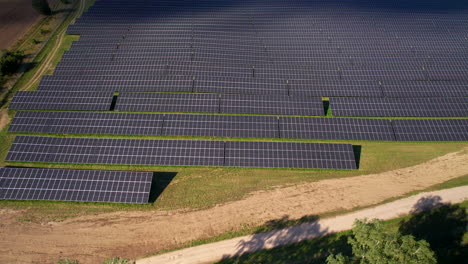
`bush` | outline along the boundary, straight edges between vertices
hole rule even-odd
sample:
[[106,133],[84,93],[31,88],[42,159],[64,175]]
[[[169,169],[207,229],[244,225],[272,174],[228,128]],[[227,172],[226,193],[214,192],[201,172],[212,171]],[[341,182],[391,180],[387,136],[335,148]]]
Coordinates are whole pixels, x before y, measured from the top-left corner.
[[40,29],[40,33],[43,35],[45,35],[51,32],[49,29]]
[[31,43],[35,45],[40,43],[40,41],[34,38],[32,40],[31,38]]
[[22,61],[24,57],[24,53],[21,51],[17,51],[11,52],[6,50],[0,59],[0,75],[8,75],[16,72],[16,71],[21,64]]
[[78,264],[80,263],[76,260],[74,260],[67,258],[65,259],[61,259],[56,263],[59,264]]
[[51,10],[47,1],[48,0],[32,0],[32,5],[35,10],[41,14],[46,15],[48,16],[52,14]]
[[431,249],[429,243],[424,240],[416,240],[412,235],[403,235],[398,232],[386,232],[383,225],[383,221],[379,220],[374,220],[369,222],[357,220],[354,224],[352,231],[353,235],[347,241],[352,247],[353,256],[346,256],[342,254],[334,255],[330,255],[327,259],[327,264],[349,264],[353,263],[366,264],[372,264],[376,263],[383,264],[403,263],[408,264],[417,264],[421,263],[428,264],[437,264],[434,253]]
[[132,263],[128,260],[123,258],[117,257],[116,257],[109,259],[105,260],[102,264],[130,264]]

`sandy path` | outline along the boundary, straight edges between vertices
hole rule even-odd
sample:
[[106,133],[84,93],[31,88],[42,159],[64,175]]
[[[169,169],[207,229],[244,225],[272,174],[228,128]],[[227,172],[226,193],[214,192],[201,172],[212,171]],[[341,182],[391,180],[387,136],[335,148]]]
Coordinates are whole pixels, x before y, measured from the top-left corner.
[[[351,229],[353,224],[356,219],[372,219],[376,218],[386,220],[409,214],[416,208],[418,212],[430,209],[441,204],[448,204],[459,203],[468,200],[468,186],[461,187],[432,192],[423,193],[382,205],[348,214],[331,218],[321,219],[313,222],[278,230],[246,236],[185,249],[165,254],[144,259],[138,260],[136,264],[195,264],[212,263],[230,256],[242,255],[242,254],[294,243],[342,231]],[[419,206],[423,204],[423,209]]]
[[15,218],[22,212],[6,211],[0,213],[0,263],[47,263],[56,262],[58,258],[67,256],[80,260],[80,263],[95,263],[111,256],[120,256],[130,258],[135,258],[194,239],[205,238],[238,228],[247,224],[258,224],[287,215],[291,218],[298,218],[305,215],[313,215],[361,206],[372,205],[393,197],[397,197],[416,190],[420,190],[448,180],[466,175],[468,171],[468,147],[461,151],[445,155],[416,166],[378,174],[339,179],[326,180],[273,190],[254,193],[245,199],[220,205],[206,210],[184,212],[166,211],[123,212],[109,213],[92,216],[80,217],[57,223],[40,224],[18,223]]

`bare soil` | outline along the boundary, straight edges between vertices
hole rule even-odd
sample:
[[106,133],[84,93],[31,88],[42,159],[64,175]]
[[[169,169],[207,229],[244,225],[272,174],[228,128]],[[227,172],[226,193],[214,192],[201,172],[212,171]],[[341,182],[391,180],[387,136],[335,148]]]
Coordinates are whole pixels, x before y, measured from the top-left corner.
[[1,111],[0,109],[0,131],[3,130],[4,127],[8,124],[9,124],[10,120],[10,118],[8,114],[6,109],[2,109]]
[[33,9],[31,4],[31,0],[0,0],[0,49],[8,49],[26,33],[30,28],[33,25],[39,20],[41,16]]
[[64,221],[39,224],[19,222],[17,218],[22,215],[22,211],[8,210],[0,211],[0,263],[54,263],[60,258],[69,257],[78,260],[82,263],[98,263],[104,259],[114,256],[134,258],[176,246],[187,241],[214,236],[241,228],[246,225],[258,225],[267,221],[284,217],[297,218],[307,215],[314,215],[380,203],[388,199],[401,196],[414,191],[423,189],[468,174],[468,147],[460,151],[442,156],[420,165],[377,174],[338,179],[325,180],[288,187],[282,187],[272,190],[253,193],[245,199],[216,206],[210,209],[195,211],[154,211],[120,212],[78,217]]

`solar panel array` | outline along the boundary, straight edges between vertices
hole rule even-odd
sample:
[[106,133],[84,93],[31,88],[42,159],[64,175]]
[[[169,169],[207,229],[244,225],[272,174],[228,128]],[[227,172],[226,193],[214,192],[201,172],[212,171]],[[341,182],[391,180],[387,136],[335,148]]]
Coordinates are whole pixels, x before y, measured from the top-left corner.
[[159,93],[124,93],[119,95],[115,109],[121,111],[148,112],[195,112],[219,113],[219,95],[213,94],[181,94]]
[[447,120],[439,119],[409,119],[407,120],[393,120],[392,122],[395,133],[396,139],[402,141],[468,141],[468,119],[445,119]]
[[16,110],[20,109],[27,110],[59,110],[104,111],[110,110],[113,99],[113,92],[74,92],[52,91],[17,91],[9,107],[9,108]]
[[148,203],[153,176],[151,172],[106,171],[86,170],[53,169],[31,168],[0,168],[0,199],[15,200],[44,200],[67,201],[104,202],[129,203]]
[[224,113],[256,114],[273,115],[293,115],[316,116],[321,116],[325,115],[322,99],[319,97],[306,98],[283,96],[263,96],[241,95],[228,95],[175,93],[122,93],[118,98],[116,106],[116,110],[138,112],[161,112]]
[[262,138],[279,138],[278,121],[277,117],[255,116],[238,116],[216,115],[165,115],[164,124],[163,135],[184,136],[197,136],[220,137],[239,137]]
[[354,119],[332,118],[314,118],[292,117],[285,117],[280,119],[280,134],[281,138],[297,139],[323,139],[346,140],[379,140],[390,141],[395,140],[394,134],[390,120],[380,119]]
[[[264,138],[309,139],[358,140],[381,140],[385,141],[406,140],[394,136],[401,130],[411,134],[411,141],[426,141],[429,131],[440,135],[430,139],[436,141],[455,140],[466,140],[467,135],[465,127],[468,123],[468,119],[453,119],[403,120],[348,118],[283,117],[222,115],[172,114],[116,113],[63,112],[29,111],[18,111],[9,128],[9,132],[18,133],[78,134],[129,135],[140,135],[155,136],[159,135],[172,136],[235,137]],[[416,129],[413,122],[418,124]]]
[[[330,97],[330,106],[334,116],[445,117],[468,117],[468,46],[466,28],[468,21],[468,1],[393,0],[159,0],[99,0],[68,29],[68,34],[79,34],[80,38],[64,55],[52,75],[43,77],[36,92],[17,92],[10,109],[98,111],[217,113],[320,116],[326,114],[321,97]],[[55,112],[25,112],[19,111],[10,127],[10,132],[25,133],[194,136],[360,140],[467,140],[467,119],[400,120],[208,115],[120,113]],[[9,161],[59,163],[197,166],[212,166],[356,169],[356,164],[352,145],[272,142],[231,142],[209,141],[71,138],[17,136],[7,157]],[[27,181],[11,180],[12,186],[33,186]],[[106,185],[93,190],[93,197],[106,190]],[[36,199],[50,194],[31,192]],[[33,180],[32,184],[38,189],[43,181]],[[57,195],[65,199],[70,196],[64,192]]]
[[235,167],[260,167],[283,168],[309,168],[332,169],[356,169],[356,163],[352,145],[348,144],[301,143],[277,142],[226,142],[226,166]]
[[366,116],[397,117],[401,116],[406,117],[468,117],[468,98],[330,98],[330,105],[333,115],[338,116]]
[[154,114],[115,113],[102,113],[74,112],[50,112],[18,111],[9,129],[10,132],[27,133],[73,134],[98,134],[121,135],[161,135],[164,115]]
[[468,70],[466,32],[468,4],[462,1],[349,0],[345,1],[331,0],[256,0],[248,1],[174,0],[152,1],[100,0],[68,29],[68,34],[80,34],[80,38],[64,56],[54,74],[41,82],[38,90],[54,90],[158,92],[189,92],[304,96],[397,97],[441,97],[466,96]]
[[238,142],[171,140],[112,139],[68,138],[17,136],[7,156],[6,161],[29,162],[64,163],[99,164],[159,165],[194,166],[223,166],[246,167],[310,168],[357,169],[352,145],[348,144],[289,143],[277,142]]
[[221,99],[221,113],[228,113],[253,114],[282,115],[291,115],[314,116],[322,116],[325,114],[322,98],[318,97],[309,98],[276,96],[256,96],[234,95],[224,95]]
[[6,160],[12,161],[58,163],[103,164],[148,165],[174,165],[197,166],[223,166],[224,162],[224,143],[220,141],[199,141],[177,140],[152,140],[130,139],[110,139],[76,138],[38,137],[18,136],[10,150]]

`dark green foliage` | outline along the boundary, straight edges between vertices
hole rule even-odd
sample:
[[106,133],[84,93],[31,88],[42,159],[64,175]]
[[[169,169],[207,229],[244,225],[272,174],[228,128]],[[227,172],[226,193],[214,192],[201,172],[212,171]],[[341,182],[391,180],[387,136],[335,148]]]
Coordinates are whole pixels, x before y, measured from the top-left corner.
[[61,0],[61,2],[65,4],[69,4],[70,2],[70,0]]
[[16,72],[16,71],[21,64],[22,61],[24,57],[24,53],[20,51],[12,51],[14,52],[9,51],[5,51],[1,57],[0,58],[0,75],[4,75],[5,76]]
[[263,250],[256,252],[233,257],[229,256],[217,263],[220,264],[255,264],[259,263],[266,264],[301,264],[305,263],[312,264],[321,264],[326,263],[327,256],[332,253],[334,254],[341,252],[348,254],[351,254],[351,248],[347,242],[348,233],[340,233],[305,241],[287,246],[277,247],[270,250]]
[[357,220],[354,224],[352,231],[353,235],[347,239],[352,248],[353,256],[349,257],[342,254],[334,255],[330,255],[327,259],[328,264],[349,264],[353,263],[366,264],[396,264],[400,263],[411,264],[417,264],[421,263],[428,264],[437,264],[434,253],[430,248],[429,243],[423,240],[416,241],[412,235],[403,235],[398,232],[390,232],[386,231],[382,220],[374,220],[369,222]]
[[32,0],[32,5],[35,10],[41,14],[46,15],[48,16],[52,14],[51,10],[47,1],[48,0]]
[[51,32],[50,31],[49,29],[40,29],[40,33],[43,35],[45,35]]
[[415,215],[408,219],[401,222],[400,231],[403,234],[407,234],[412,235],[418,239],[424,239],[430,244],[436,255],[438,263],[464,263],[468,258],[468,247],[462,245],[464,234],[468,225],[468,217],[465,209],[458,205],[448,205],[440,206],[439,204],[439,208],[424,212],[420,212],[416,206],[415,211]]

